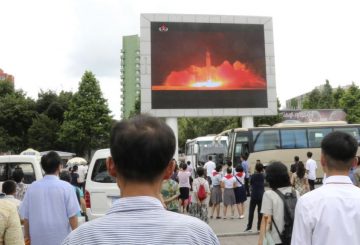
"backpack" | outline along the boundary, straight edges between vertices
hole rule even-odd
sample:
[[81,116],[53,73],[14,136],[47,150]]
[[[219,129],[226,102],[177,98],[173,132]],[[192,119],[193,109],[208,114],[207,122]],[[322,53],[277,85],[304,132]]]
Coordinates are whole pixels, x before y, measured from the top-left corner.
[[205,188],[204,182],[203,184],[200,184],[197,194],[198,197],[200,201],[202,201],[206,199],[207,195]]
[[278,190],[274,190],[280,197],[282,200],[284,204],[284,229],[280,235],[280,233],[274,219],[272,219],[283,245],[290,245],[293,227],[295,208],[297,201],[297,196],[295,191],[293,189],[292,192],[291,192],[283,194]]

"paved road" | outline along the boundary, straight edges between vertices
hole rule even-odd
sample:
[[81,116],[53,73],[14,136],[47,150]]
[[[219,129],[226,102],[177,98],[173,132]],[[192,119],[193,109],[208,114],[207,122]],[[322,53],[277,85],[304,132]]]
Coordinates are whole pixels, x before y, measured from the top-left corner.
[[[248,210],[249,198],[245,203],[245,218],[243,219],[236,218],[234,219],[226,218],[228,219],[209,219],[209,224],[218,236],[221,244],[224,245],[256,245],[258,240],[258,232],[256,231],[257,213],[256,211],[254,215],[253,225],[252,230],[255,231],[251,233],[247,232],[244,232],[248,221]],[[221,217],[222,215],[222,206],[221,208]],[[228,209],[228,216],[230,213]],[[210,214],[211,209],[209,209]]]

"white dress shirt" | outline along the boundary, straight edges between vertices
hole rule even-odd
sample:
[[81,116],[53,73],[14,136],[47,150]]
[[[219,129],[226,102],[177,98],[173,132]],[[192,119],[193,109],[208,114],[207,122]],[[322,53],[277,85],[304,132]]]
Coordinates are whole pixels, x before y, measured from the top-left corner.
[[360,188],[354,186],[348,176],[330,176],[326,178],[324,185],[302,196],[298,201],[296,207],[294,224],[292,236],[292,245],[351,245],[360,244],[360,234],[359,230],[360,224]]
[[308,175],[308,179],[311,180],[316,180],[316,173],[317,165],[316,161],[310,158],[310,159],[307,160],[305,168],[309,171]]
[[216,164],[212,161],[211,160],[207,162],[206,162],[204,166],[204,167],[207,171],[207,176],[211,177],[212,175],[213,170],[216,168]]

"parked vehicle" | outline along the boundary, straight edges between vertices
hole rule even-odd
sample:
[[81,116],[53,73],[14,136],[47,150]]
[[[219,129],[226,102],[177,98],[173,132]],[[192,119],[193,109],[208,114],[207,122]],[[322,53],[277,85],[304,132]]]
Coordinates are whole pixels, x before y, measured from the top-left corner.
[[112,205],[113,202],[117,200],[120,196],[120,192],[118,187],[116,183],[116,179],[108,174],[106,164],[106,160],[110,155],[110,149],[103,149],[96,151],[90,163],[87,175],[85,189],[85,193],[86,211],[89,221],[104,215]]
[[40,156],[30,155],[5,155],[0,157],[0,188],[3,182],[7,180],[12,179],[12,175],[16,167],[17,168],[22,168],[24,175],[24,183],[29,184],[35,181],[43,178],[43,172],[40,164],[40,160],[41,160]]

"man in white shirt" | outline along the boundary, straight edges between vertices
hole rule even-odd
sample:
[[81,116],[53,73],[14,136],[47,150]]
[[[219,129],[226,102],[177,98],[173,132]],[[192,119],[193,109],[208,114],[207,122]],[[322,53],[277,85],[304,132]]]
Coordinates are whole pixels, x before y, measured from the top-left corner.
[[315,188],[316,172],[317,166],[316,161],[311,158],[312,156],[312,152],[307,152],[307,154],[308,160],[307,160],[305,168],[306,168],[308,176],[308,180],[310,188],[310,190],[314,190]]
[[348,175],[349,169],[357,164],[356,154],[358,147],[357,140],[350,135],[340,131],[336,131],[327,135],[323,140],[321,144],[322,153],[320,163],[327,175],[324,185],[311,192],[305,194],[297,201],[292,237],[292,245],[329,245],[360,244],[360,233],[358,229],[360,226],[360,188],[353,185]]
[[80,185],[83,190],[85,186],[85,177],[88,169],[87,165],[82,165],[82,164],[78,166],[78,172],[79,176],[78,181],[79,187]]
[[206,168],[207,178],[207,179],[210,185],[211,185],[211,179],[212,173],[215,169],[216,165],[212,160],[212,156],[209,156],[209,161],[205,163],[204,168],[205,170]]

